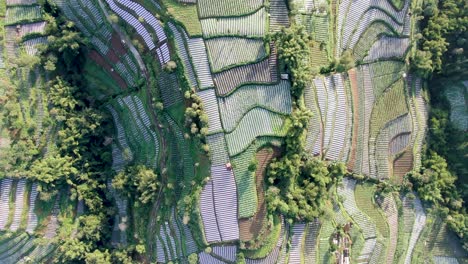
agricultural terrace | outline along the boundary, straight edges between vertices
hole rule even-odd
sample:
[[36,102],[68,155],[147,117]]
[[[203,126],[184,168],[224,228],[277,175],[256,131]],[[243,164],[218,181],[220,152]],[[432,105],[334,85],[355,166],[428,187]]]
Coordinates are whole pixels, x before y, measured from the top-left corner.
[[[419,28],[427,24],[424,20],[441,13],[428,14],[427,2],[403,0],[326,1],[316,0],[245,0],[231,1],[209,0],[52,0],[45,3],[32,0],[0,0],[0,165],[0,263],[111,263],[130,262],[153,263],[237,263],[262,264],[287,263],[466,263],[467,254],[454,231],[463,218],[461,196],[455,195],[452,178],[441,180],[436,177],[449,177],[447,166],[427,159],[426,149],[435,145],[425,139],[427,133],[434,134],[434,120],[429,103],[426,80],[416,71],[424,61],[414,59],[421,40]],[[466,131],[466,81],[447,81],[443,95],[451,109],[446,118],[460,131]],[[420,194],[442,182],[451,185],[432,197]],[[454,213],[449,222],[439,211]],[[429,207],[442,204],[444,210],[433,210]],[[437,3],[431,8],[443,8]]]

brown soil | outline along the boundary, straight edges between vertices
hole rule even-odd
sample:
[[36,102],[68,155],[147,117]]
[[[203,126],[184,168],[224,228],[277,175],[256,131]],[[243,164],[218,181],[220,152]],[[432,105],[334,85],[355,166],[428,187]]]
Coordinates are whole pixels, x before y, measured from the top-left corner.
[[351,154],[347,165],[349,170],[353,170],[354,168],[356,156],[358,125],[359,120],[358,117],[358,106],[357,106],[359,102],[358,95],[358,86],[355,68],[348,71],[352,94],[353,106],[353,122],[352,137]]
[[109,49],[108,53],[106,54],[106,58],[108,58],[111,63],[114,64],[118,63],[120,60],[119,58],[113,50]]
[[111,40],[111,49],[119,56],[125,55],[127,52],[126,48],[124,46],[121,41],[121,39],[118,34],[114,32],[112,35]]
[[96,63],[104,68],[108,73],[117,83],[121,89],[126,89],[127,87],[126,83],[122,77],[116,73],[117,72],[111,70],[112,66],[97,52],[93,50],[89,53],[89,57]]
[[266,171],[266,168],[272,159],[280,156],[280,150],[274,147],[272,152],[271,149],[264,148],[256,153],[256,158],[258,161],[258,166],[256,172],[256,186],[258,198],[258,210],[256,214],[251,218],[240,219],[239,222],[240,239],[243,241],[250,241],[257,237],[264,226],[266,222],[266,217],[267,211],[266,204],[264,200],[264,179]]
[[411,148],[410,148],[404,152],[402,156],[398,157],[393,163],[393,174],[397,182],[401,183],[405,174],[409,172],[413,167],[413,154],[411,150]]

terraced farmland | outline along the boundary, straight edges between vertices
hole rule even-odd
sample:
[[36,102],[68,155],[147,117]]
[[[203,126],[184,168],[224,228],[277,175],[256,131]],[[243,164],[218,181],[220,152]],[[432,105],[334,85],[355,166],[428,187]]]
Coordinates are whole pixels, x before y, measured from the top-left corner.
[[[449,226],[415,190],[425,183],[412,184],[408,181],[418,172],[425,173],[426,138],[431,111],[427,80],[415,71],[415,51],[421,43],[420,17],[430,12],[418,1],[350,0],[334,1],[304,0],[161,0],[51,0],[52,10],[40,0],[0,0],[0,256],[0,263],[232,263],[267,264],[340,263],[465,263],[467,255]],[[447,85],[453,88],[444,93],[451,110],[444,122],[450,120],[459,131],[467,131],[466,106],[467,82],[461,79]],[[455,194],[450,201],[453,210],[464,205]],[[310,208],[310,200],[317,192],[324,195],[316,198],[317,208]],[[305,37],[298,41],[290,32],[301,32]],[[324,165],[318,171],[311,160]],[[77,134],[88,136],[83,141]],[[308,186],[302,193],[301,184]]]

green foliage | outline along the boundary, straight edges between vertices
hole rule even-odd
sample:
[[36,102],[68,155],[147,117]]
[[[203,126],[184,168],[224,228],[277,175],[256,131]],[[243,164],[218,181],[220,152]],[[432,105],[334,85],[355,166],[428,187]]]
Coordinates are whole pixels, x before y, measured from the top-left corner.
[[466,46],[466,31],[468,24],[468,20],[466,2],[462,0],[447,0],[445,1],[425,1],[422,10],[414,10],[418,13],[423,12],[422,31],[422,37],[420,41],[420,51],[416,52],[412,57],[412,65],[416,72],[423,76],[427,76],[433,72],[451,74],[466,72],[466,58],[464,49]]
[[189,255],[188,258],[189,264],[197,264],[198,262],[198,255],[195,253],[193,253]]
[[280,32],[275,33],[267,38],[274,40],[277,47],[280,61],[286,68],[286,72],[290,74],[292,78],[292,95],[298,98],[301,96],[306,86],[310,80],[311,74],[308,58],[310,58],[309,37],[305,28],[301,25],[292,24],[289,28],[282,28]]
[[156,197],[154,194],[158,191],[160,183],[157,174],[151,169],[146,168],[146,166],[142,165],[137,165],[128,167],[123,171],[116,175],[112,182],[114,188],[125,193],[129,196],[133,195],[143,204],[153,203]]
[[245,256],[244,256],[243,252],[239,252],[236,256],[236,264],[246,264]]
[[350,50],[345,50],[347,51],[344,51],[338,62],[336,66],[336,71],[339,72],[345,72],[354,67],[355,66],[354,61],[355,61]]
[[[185,91],[184,97],[188,98],[187,102],[191,103],[191,107],[186,107],[185,112],[185,123],[190,129],[191,134],[195,136],[201,140],[203,140],[208,133],[208,117],[204,109],[203,103],[201,99],[193,90]],[[206,148],[205,151],[207,154],[210,148]]]
[[408,174],[408,177],[413,184],[414,188],[418,193],[422,200],[426,201],[434,205],[435,208],[438,209],[446,220],[450,228],[457,233],[460,238],[461,238],[465,248],[468,248],[468,215],[465,208],[463,206],[463,202],[460,195],[457,191],[455,186],[456,176],[449,171],[447,163],[444,158],[436,153],[431,151],[427,156],[423,162],[424,167],[419,171],[412,172]]

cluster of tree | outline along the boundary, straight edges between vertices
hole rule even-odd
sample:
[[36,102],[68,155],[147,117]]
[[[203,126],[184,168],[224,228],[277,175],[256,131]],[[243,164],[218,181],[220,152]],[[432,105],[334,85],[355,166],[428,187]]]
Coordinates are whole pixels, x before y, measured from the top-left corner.
[[112,181],[113,187],[128,196],[132,196],[142,204],[152,204],[156,197],[155,193],[158,191],[160,184],[157,174],[151,169],[147,168],[143,165],[136,165],[134,166],[130,166],[116,175]]
[[291,75],[292,84],[292,95],[297,98],[301,96],[306,86],[310,82],[311,76],[311,70],[309,62],[310,54],[310,50],[309,45],[310,41],[310,37],[304,26],[293,23],[289,28],[282,28],[280,31],[266,37],[268,41],[273,40],[277,48],[280,61],[286,72]]
[[352,54],[351,50],[346,50],[339,59],[335,59],[326,67],[322,67],[320,68],[320,72],[321,74],[325,74],[333,72],[341,72],[339,73],[345,72],[354,67],[355,67],[355,60]]
[[[464,0],[446,0],[442,1],[434,0],[425,0],[422,8],[418,7],[413,10],[414,15],[418,16],[417,19],[421,20],[422,34],[415,35],[419,42],[419,47],[411,59],[412,68],[420,75],[425,77],[429,76],[432,72],[447,74],[466,73],[467,63],[465,50],[467,45],[468,9]],[[449,66],[451,67],[444,67],[444,65]]]
[[267,172],[267,182],[269,186],[267,190],[265,198],[269,211],[281,213],[293,221],[311,221],[315,218],[323,214],[326,201],[330,199],[328,190],[331,186],[339,181],[347,172],[345,165],[341,163],[334,163],[328,164],[321,159],[312,157],[304,148],[304,141],[306,134],[306,129],[311,116],[310,110],[298,108],[292,114],[289,128],[285,139],[286,143],[286,154],[281,158],[272,162],[269,166]]
[[435,208],[442,218],[446,220],[449,227],[458,234],[463,244],[464,248],[468,249],[468,216],[466,209],[463,205],[463,200],[455,185],[457,177],[449,171],[447,163],[443,157],[432,151],[431,150],[424,160],[422,169],[419,171],[413,171],[407,175],[413,186],[421,198],[423,200],[431,204]]
[[[191,90],[186,91],[184,95],[185,99],[188,101],[188,105],[185,110],[185,123],[190,129],[190,133],[194,136],[198,138],[203,142],[205,137],[208,133],[208,116],[204,110],[203,103],[200,97],[195,93],[193,89],[189,89]],[[208,154],[209,151],[209,147],[207,144],[203,144],[202,147]]]

